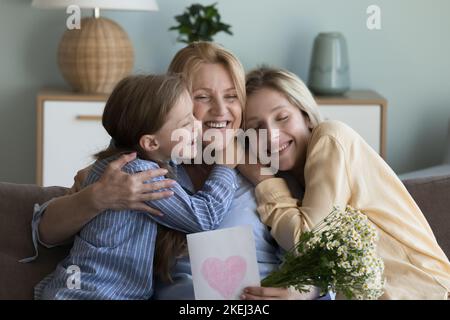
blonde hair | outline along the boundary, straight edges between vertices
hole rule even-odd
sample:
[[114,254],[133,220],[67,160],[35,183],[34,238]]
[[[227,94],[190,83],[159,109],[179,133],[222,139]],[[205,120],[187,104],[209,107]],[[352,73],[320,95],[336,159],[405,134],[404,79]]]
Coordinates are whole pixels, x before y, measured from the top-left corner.
[[263,88],[269,88],[277,91],[286,96],[289,102],[300,109],[300,111],[308,117],[313,128],[322,122],[322,118],[319,111],[317,104],[312,94],[302,80],[294,74],[286,70],[271,68],[263,66],[248,73],[246,79],[246,91],[248,96]]
[[189,89],[192,93],[192,89],[193,78],[196,72],[202,64],[206,63],[217,64],[222,64],[229,72],[237,92],[238,99],[244,109],[246,101],[245,78],[245,72],[241,63],[233,53],[216,43],[203,41],[198,41],[190,44],[176,53],[168,69],[169,72],[180,73],[184,75],[187,80]]

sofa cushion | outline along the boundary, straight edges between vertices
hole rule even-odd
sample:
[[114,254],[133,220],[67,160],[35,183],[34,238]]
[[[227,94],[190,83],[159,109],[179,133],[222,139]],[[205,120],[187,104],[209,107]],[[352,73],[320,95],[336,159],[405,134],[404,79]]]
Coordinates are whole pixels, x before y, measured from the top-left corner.
[[434,233],[439,244],[448,257],[450,257],[450,175],[442,176],[422,178],[408,180],[402,181],[422,211],[430,225]]
[[53,249],[47,249],[40,247],[40,252],[39,259],[33,262],[25,264],[17,261],[34,255],[34,251],[31,234],[31,220],[35,203],[42,203],[54,197],[63,195],[66,191],[66,188],[56,187],[39,187],[35,185],[23,185],[7,183],[0,183],[0,299],[33,299],[33,288],[44,276],[53,271],[57,263],[68,254],[68,247],[61,247]]

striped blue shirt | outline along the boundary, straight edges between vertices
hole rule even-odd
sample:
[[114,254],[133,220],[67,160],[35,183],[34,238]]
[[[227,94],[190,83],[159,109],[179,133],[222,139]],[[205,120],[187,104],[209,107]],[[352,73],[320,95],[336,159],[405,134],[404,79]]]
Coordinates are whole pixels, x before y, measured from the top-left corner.
[[[58,264],[55,271],[39,283],[35,289],[35,298],[40,299],[149,299],[153,294],[153,261],[157,227],[157,223],[187,233],[217,229],[230,207],[237,187],[235,171],[223,166],[215,166],[201,190],[195,193],[191,192],[178,183],[172,188],[174,195],[168,198],[147,203],[165,214],[161,217],[131,210],[106,210],[88,223],[75,238],[73,246],[68,257]],[[160,167],[154,162],[137,159],[124,166],[123,171],[131,174]],[[96,162],[88,176],[85,185],[92,184],[100,178],[106,167],[115,157]],[[69,288],[67,284],[69,278],[71,265],[80,269],[80,288]],[[47,204],[37,210],[33,222],[33,238],[39,241],[37,226]],[[165,179],[161,177],[152,180],[154,181]]]
[[[248,225],[252,226],[256,247],[257,260],[261,278],[265,277],[272,271],[277,269],[281,262],[281,256],[284,252],[278,245],[271,235],[269,228],[262,223],[258,216],[256,200],[253,186],[248,180],[238,173],[236,179],[238,187],[234,194],[234,197],[228,212],[221,223],[219,224],[218,229],[232,227],[242,225]],[[195,299],[194,295],[190,264],[188,256],[177,260],[171,275],[175,282],[169,283],[164,282],[156,278],[153,299],[171,299],[175,300],[184,299]],[[44,247],[52,247],[42,242],[39,238],[38,226],[41,218],[48,204],[48,202],[40,206],[36,206],[35,211],[33,216],[32,229],[33,240],[36,248],[36,255],[28,260],[34,259],[38,256],[37,247],[37,243],[41,243]],[[190,178],[185,170],[183,166],[177,166],[177,181],[184,189],[193,194],[195,190]],[[289,173],[280,175],[286,180],[293,195],[301,200],[303,191],[296,180]],[[319,300],[325,300],[334,299],[334,294],[328,294],[324,297]],[[36,292],[37,297],[43,296],[39,292],[38,286]]]

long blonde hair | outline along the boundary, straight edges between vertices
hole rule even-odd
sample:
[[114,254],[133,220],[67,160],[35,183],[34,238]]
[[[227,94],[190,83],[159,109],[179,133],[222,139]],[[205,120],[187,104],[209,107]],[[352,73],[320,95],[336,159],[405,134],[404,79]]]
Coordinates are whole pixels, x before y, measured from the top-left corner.
[[193,78],[196,72],[202,64],[206,63],[217,64],[222,64],[228,71],[230,75],[237,92],[238,99],[244,109],[246,100],[245,79],[245,72],[243,66],[237,58],[232,52],[213,42],[200,41],[198,42],[193,42],[176,53],[168,69],[169,72],[183,74],[187,81],[189,89],[192,93],[192,89]]
[[263,66],[249,72],[246,78],[246,91],[248,96],[263,88],[267,88],[275,90],[279,92],[285,96],[291,104],[299,108],[301,112],[307,116],[313,128],[322,122],[322,118],[319,111],[317,104],[312,94],[302,80],[294,74],[286,70],[267,67]]

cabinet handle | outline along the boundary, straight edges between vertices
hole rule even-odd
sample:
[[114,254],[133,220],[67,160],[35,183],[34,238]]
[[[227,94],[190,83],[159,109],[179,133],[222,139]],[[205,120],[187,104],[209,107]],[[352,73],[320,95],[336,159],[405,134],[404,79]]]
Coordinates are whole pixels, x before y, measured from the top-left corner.
[[76,115],[76,120],[83,121],[100,121],[102,120],[102,116],[94,115],[78,115],[77,117]]

